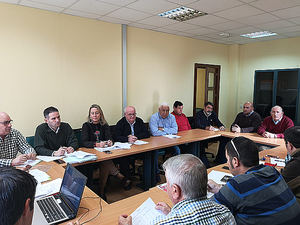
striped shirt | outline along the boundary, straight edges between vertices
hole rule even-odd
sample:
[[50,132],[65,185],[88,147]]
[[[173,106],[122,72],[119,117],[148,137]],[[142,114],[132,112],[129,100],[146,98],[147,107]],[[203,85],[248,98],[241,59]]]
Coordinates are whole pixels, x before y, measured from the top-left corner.
[[28,144],[22,134],[18,131],[12,128],[10,132],[3,140],[0,136],[0,167],[9,166],[11,166],[12,160],[16,157],[18,152],[21,152],[22,154],[35,153],[34,149]]
[[225,207],[211,200],[207,199],[203,200],[199,199],[191,199],[189,200],[185,200],[181,201],[174,206],[171,211],[167,216],[159,216],[155,218],[156,219],[149,224],[162,225],[176,225],[180,224],[207,225],[218,225],[216,224],[232,225],[236,224],[233,216],[229,210]]
[[244,174],[238,175],[230,179],[224,187],[219,192],[215,194],[213,200],[228,207],[235,217],[237,224],[295,224],[299,224],[300,214],[300,206],[297,202],[293,194],[290,190],[282,177],[276,169],[269,166],[260,165],[250,169]]

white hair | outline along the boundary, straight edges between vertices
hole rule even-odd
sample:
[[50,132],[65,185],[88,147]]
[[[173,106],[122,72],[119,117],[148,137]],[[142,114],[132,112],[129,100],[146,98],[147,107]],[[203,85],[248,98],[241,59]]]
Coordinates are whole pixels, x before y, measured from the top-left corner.
[[191,154],[181,154],[168,159],[163,165],[168,183],[171,185],[175,184],[179,186],[185,199],[193,199],[197,198],[206,197],[207,193],[207,171],[205,166],[199,158]]
[[283,110],[281,106],[277,105],[276,105],[272,107],[271,110],[271,111],[275,108],[280,108],[283,113]]
[[166,102],[164,102],[160,104],[159,108],[163,106],[168,106],[169,107],[168,103]]

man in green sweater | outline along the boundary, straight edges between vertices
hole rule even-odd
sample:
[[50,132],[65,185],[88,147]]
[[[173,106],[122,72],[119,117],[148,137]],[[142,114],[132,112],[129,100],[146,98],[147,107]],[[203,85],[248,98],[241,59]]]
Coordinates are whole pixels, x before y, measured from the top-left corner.
[[45,123],[39,125],[36,129],[34,141],[34,147],[36,151],[39,155],[54,156],[60,156],[65,154],[65,152],[70,153],[78,148],[78,142],[71,127],[68,123],[61,122],[59,112],[56,108],[51,106],[45,109],[44,112]]

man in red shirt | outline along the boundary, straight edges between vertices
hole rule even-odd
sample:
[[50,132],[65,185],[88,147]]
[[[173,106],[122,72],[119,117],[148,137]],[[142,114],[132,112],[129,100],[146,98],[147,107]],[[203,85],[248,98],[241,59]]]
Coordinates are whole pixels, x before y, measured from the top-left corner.
[[294,126],[293,122],[289,117],[285,116],[283,111],[281,107],[279,106],[273,106],[271,110],[271,116],[265,118],[260,126],[257,131],[258,134],[261,135],[266,138],[284,138],[284,131],[289,128]]
[[179,101],[175,101],[173,105],[173,110],[172,114],[175,116],[177,125],[178,127],[178,133],[179,131],[190,130],[191,128],[191,127],[187,118],[183,112],[183,103]]

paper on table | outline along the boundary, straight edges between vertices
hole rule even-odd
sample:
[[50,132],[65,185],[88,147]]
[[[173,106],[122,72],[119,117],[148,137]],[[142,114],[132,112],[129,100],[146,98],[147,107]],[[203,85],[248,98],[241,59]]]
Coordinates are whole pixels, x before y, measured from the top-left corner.
[[[210,179],[217,183],[223,185],[227,183],[224,182],[220,180],[225,176],[228,176],[233,177],[232,174],[218,171],[212,170],[208,175],[208,179]],[[207,198],[211,198],[214,194],[214,193],[207,191]]]
[[151,198],[149,198],[141,205],[131,214],[132,218],[132,224],[135,225],[145,225],[150,224],[150,222],[154,220],[157,216],[166,216],[160,211],[155,209],[155,204]]
[[130,148],[132,144],[130,144],[127,142],[128,143],[115,142],[113,146],[109,147],[99,148],[101,147],[97,147],[93,148],[101,152],[113,150],[120,149],[130,149]]
[[26,167],[27,165],[34,166],[40,162],[42,161],[38,159],[34,160],[28,160],[25,162],[23,162],[25,163],[17,167]]
[[64,154],[68,157],[71,156],[79,158],[81,158],[81,159],[87,156],[94,156],[96,155],[92,153],[88,153],[83,151],[75,151],[73,152],[68,154]]
[[168,135],[162,135],[165,137],[172,139],[176,138],[180,138],[180,136],[171,134],[166,134]]
[[58,157],[52,156],[39,156],[41,155],[37,156],[37,158],[46,162],[49,162],[63,158],[62,156],[56,156]]
[[279,159],[271,157],[270,156],[271,164],[277,164],[277,166],[285,167],[285,160],[283,159]]
[[38,184],[39,183],[50,180],[51,178],[48,174],[38,169],[33,169],[28,172],[37,180]]
[[136,145],[142,145],[150,143],[148,142],[140,140],[137,140],[133,143]]
[[213,127],[213,131],[220,131],[220,129]]
[[36,188],[36,191],[35,198],[40,198],[44,196],[46,196],[59,192],[61,186],[62,180],[63,179],[59,178],[52,181],[42,184],[39,183]]

